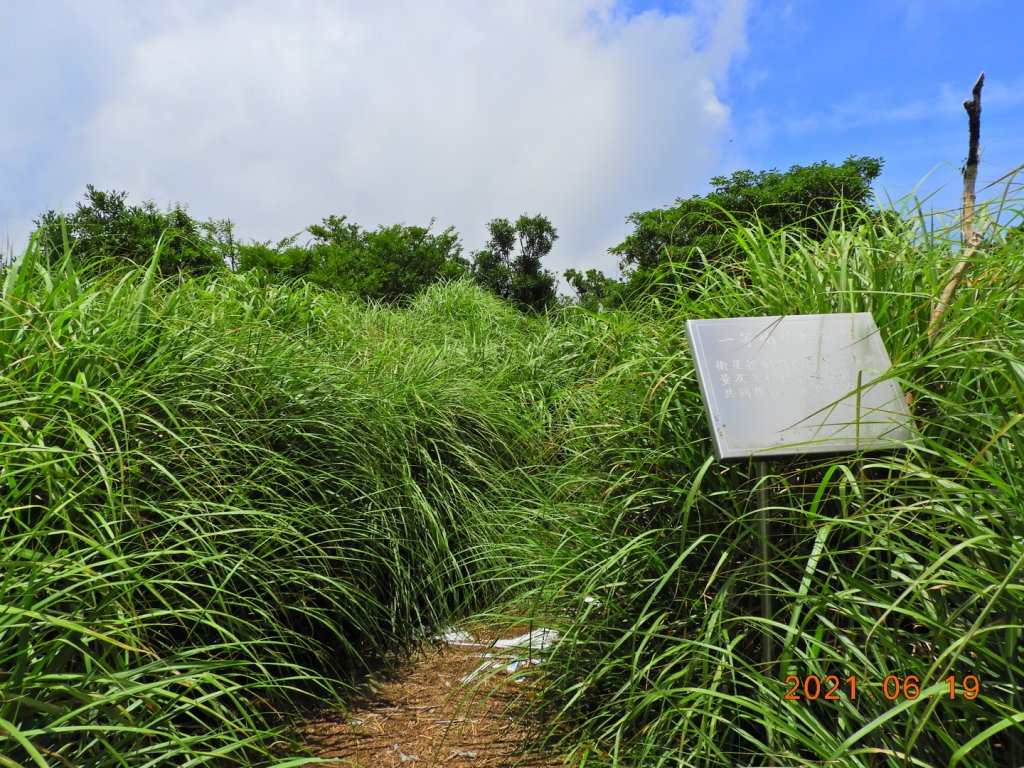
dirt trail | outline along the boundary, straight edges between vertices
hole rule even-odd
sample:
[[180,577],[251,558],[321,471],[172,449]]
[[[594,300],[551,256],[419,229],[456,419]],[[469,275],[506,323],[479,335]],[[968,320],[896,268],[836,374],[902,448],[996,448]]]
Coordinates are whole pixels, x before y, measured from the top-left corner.
[[[377,686],[372,700],[342,716],[324,716],[306,723],[299,732],[317,757],[339,759],[330,766],[360,766],[364,768],[510,768],[517,766],[536,768],[562,768],[563,762],[556,757],[527,750],[527,729],[520,721],[525,697],[531,694],[521,683],[507,682],[502,674],[477,673],[489,649],[465,645],[440,642],[423,645],[422,652],[392,679]],[[526,657],[530,654],[516,651],[514,657]]]

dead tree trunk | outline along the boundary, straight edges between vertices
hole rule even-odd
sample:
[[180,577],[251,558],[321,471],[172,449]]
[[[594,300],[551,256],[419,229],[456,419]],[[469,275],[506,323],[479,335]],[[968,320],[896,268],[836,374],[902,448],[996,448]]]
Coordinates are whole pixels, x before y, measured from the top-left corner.
[[969,121],[969,149],[966,163],[963,172],[963,202],[961,227],[962,237],[962,249],[960,259],[954,268],[950,279],[937,302],[933,306],[927,335],[930,345],[934,345],[940,321],[943,315],[951,302],[971,258],[979,246],[981,239],[974,226],[975,202],[975,190],[979,160],[981,93],[984,81],[984,73],[981,73],[974,86],[971,99],[964,102],[964,107],[967,112]]

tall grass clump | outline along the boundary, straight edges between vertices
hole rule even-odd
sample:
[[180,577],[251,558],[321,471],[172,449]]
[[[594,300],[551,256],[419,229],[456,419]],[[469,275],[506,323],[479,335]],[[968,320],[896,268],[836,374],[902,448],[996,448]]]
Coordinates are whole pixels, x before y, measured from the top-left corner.
[[507,479],[536,460],[543,430],[531,400],[531,326],[477,290],[461,284],[428,293],[407,311],[354,303],[303,285],[269,286],[256,275],[222,274],[184,282],[157,279],[158,250],[148,268],[111,274],[100,264],[76,270],[69,258],[47,267],[33,249],[4,272],[0,311],[0,762],[1,766],[307,765],[285,735],[289,716],[305,705],[341,701],[355,675],[495,594],[523,573],[508,539],[531,525],[531,497]]
[[[1024,297],[1024,255],[1010,228],[992,227],[932,346],[926,338],[932,303],[944,284],[957,243],[906,216],[866,216],[815,241],[796,231],[736,226],[737,258],[667,275],[663,296],[641,312],[567,312],[551,330],[547,348],[562,351],[571,382],[558,396],[560,494],[571,506],[536,553],[548,577],[524,595],[564,630],[563,640],[537,672],[545,681],[538,707],[552,725],[548,737],[585,765],[722,767],[742,765],[980,767],[1024,765]],[[796,314],[871,311],[894,361],[892,373],[912,402],[916,438],[894,453],[772,462],[765,510],[757,502],[760,477],[751,463],[715,463],[684,330],[688,318]],[[767,586],[760,554],[765,543],[770,554]],[[764,588],[771,596],[771,615],[761,613]],[[770,536],[763,542],[759,521],[768,515]],[[826,701],[830,675],[840,682]],[[786,700],[795,679],[800,699]],[[776,655],[763,659],[766,642]]]

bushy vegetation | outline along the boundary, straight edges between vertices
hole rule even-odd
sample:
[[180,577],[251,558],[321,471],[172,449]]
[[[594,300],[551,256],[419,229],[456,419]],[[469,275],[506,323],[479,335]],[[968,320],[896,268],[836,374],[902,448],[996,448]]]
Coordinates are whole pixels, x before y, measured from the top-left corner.
[[[112,270],[104,260],[34,248],[4,272],[0,311],[0,558],[0,766],[309,765],[287,735],[291,716],[321,701],[342,706],[356,676],[460,616],[479,611],[530,617],[564,632],[548,661],[529,672],[543,682],[534,701],[546,742],[585,765],[654,766],[1018,766],[1024,761],[1024,262],[1016,219],[990,229],[933,344],[926,336],[933,302],[946,280],[957,238],[907,215],[875,215],[860,208],[793,226],[738,220],[727,231],[732,257],[662,264],[651,299],[624,310],[563,308],[546,315],[525,314],[469,281],[439,282],[394,307],[258,271],[220,270],[185,281],[160,276],[165,237],[142,266]],[[871,311],[912,406],[918,437],[895,454],[773,463],[764,509],[752,465],[715,463],[683,327],[690,317]],[[785,700],[787,675],[844,680],[837,700]],[[769,517],[771,614],[762,615],[762,519]],[[901,685],[895,699],[886,699],[885,678]],[[764,662],[766,637],[778,657]]]
[[636,305],[662,289],[661,276],[667,268],[699,268],[702,261],[717,262],[743,257],[734,235],[737,226],[757,225],[773,232],[785,228],[816,240],[825,237],[833,228],[855,225],[864,215],[885,218],[891,214],[872,207],[874,194],[870,184],[880,175],[883,163],[881,158],[851,156],[839,165],[821,162],[806,166],[794,166],[784,172],[744,170],[712,178],[710,193],[678,199],[670,206],[630,214],[627,218],[634,231],[608,251],[618,257],[623,280],[612,280],[596,269],[568,270],[563,274],[581,304],[587,307]]
[[543,258],[549,254],[558,235],[550,221],[542,215],[529,216],[524,213],[513,223],[505,218],[492,219],[488,224],[489,239],[485,248],[473,255],[472,275],[475,282],[500,297],[509,301],[520,310],[530,312],[543,312],[556,304],[555,276],[541,266]]
[[139,205],[128,205],[126,192],[102,191],[88,184],[83,201],[77,204],[74,212],[66,215],[51,210],[38,217],[35,238],[44,258],[56,265],[68,252],[77,266],[102,261],[110,271],[121,271],[148,264],[158,244],[163,254],[157,268],[163,275],[198,275],[221,269],[234,261],[236,253],[232,225],[228,220],[200,222],[190,216],[184,206],[176,203],[163,213],[151,200]]
[[272,246],[269,242],[240,245],[240,270],[244,271],[258,269],[277,282],[301,279],[331,290],[372,301],[401,304],[431,286],[463,279],[471,280],[523,312],[543,312],[556,304],[555,276],[543,268],[542,259],[549,254],[558,234],[549,220],[541,215],[522,215],[514,222],[499,218],[488,222],[490,237],[485,247],[465,259],[461,240],[453,226],[436,235],[432,232],[434,221],[427,227],[395,225],[369,231],[341,216],[330,216],[307,228],[312,240],[300,245],[297,236],[286,238]]
[[270,243],[247,244],[240,247],[240,270],[260,269],[276,280],[303,279],[321,287],[369,300],[396,302],[407,299],[436,283],[466,276],[470,262],[461,257],[462,245],[453,227],[438,234],[431,233],[432,225],[427,227],[396,225],[369,231],[341,216],[330,216],[307,229],[312,238],[308,244],[298,245],[296,237],[287,238],[273,247]]
[[[147,265],[158,246],[162,254],[156,267],[159,276],[193,277],[224,269],[262,272],[262,279],[282,284],[300,281],[355,298],[401,305],[431,286],[463,279],[471,280],[524,312],[542,312],[557,304],[554,274],[543,268],[542,261],[550,253],[558,234],[547,216],[522,214],[514,223],[499,217],[488,222],[489,239],[484,248],[464,257],[462,240],[453,226],[435,233],[433,219],[426,227],[397,224],[369,230],[341,215],[331,215],[301,232],[273,242],[236,240],[234,223],[228,219],[199,221],[190,216],[183,205],[175,204],[162,213],[152,201],[129,206],[126,191],[102,191],[88,184],[84,198],[70,215],[47,210],[36,221],[34,239],[44,260],[52,266],[62,261],[68,252],[77,267],[100,264],[106,272],[119,272]],[[307,242],[299,242],[304,233],[309,235]]]
[[737,223],[748,224],[757,221],[771,229],[799,228],[812,237],[823,237],[837,224],[852,223],[869,205],[874,196],[870,185],[879,175],[883,164],[881,158],[851,157],[838,166],[823,162],[807,166],[794,166],[785,172],[745,170],[711,178],[711,193],[678,200],[671,207],[630,214],[629,220],[636,228],[623,242],[610,250],[621,257],[623,265],[647,272],[669,262],[690,263],[698,251],[711,259],[734,252],[733,229]]

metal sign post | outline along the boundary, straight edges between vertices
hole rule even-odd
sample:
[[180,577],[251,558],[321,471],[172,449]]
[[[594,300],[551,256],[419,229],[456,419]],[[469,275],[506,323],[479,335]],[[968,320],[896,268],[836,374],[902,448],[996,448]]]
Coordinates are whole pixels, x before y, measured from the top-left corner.
[[[884,376],[892,364],[870,312],[688,320],[686,327],[717,460],[754,459],[758,476],[757,503],[761,513],[759,528],[762,569],[762,612],[767,622],[774,613],[771,597],[767,479],[767,459],[822,454],[852,453],[895,448],[911,438],[909,409],[897,382]],[[774,660],[774,645],[767,627],[762,647],[766,669]]]
[[[757,502],[760,515],[758,521],[759,527],[761,570],[761,605],[762,617],[766,620],[770,619],[774,614],[773,604],[770,587],[770,562],[769,541],[770,529],[767,509],[768,505],[767,479],[768,475],[767,462],[763,460],[756,461],[758,479],[757,494]],[[762,661],[767,671],[775,658],[774,642],[770,634],[766,629],[762,642]]]

